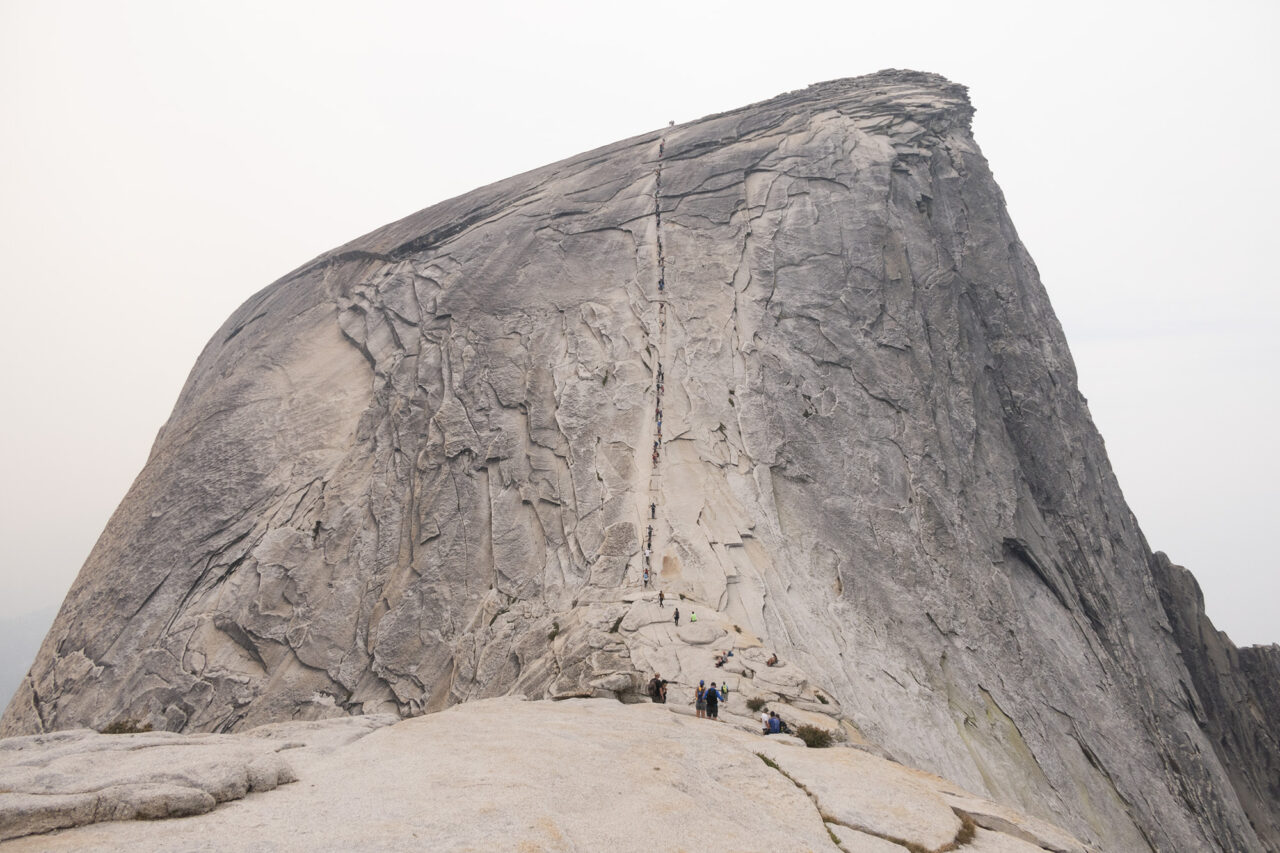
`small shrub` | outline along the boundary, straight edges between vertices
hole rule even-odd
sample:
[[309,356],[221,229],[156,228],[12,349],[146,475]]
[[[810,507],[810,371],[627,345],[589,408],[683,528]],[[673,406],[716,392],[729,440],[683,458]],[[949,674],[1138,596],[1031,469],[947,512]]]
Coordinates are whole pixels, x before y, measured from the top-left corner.
[[139,724],[138,721],[130,718],[121,718],[114,721],[102,729],[100,733],[109,735],[122,734],[128,734],[149,732],[153,729],[149,723],[145,724]]
[[832,736],[830,732],[815,726],[807,725],[800,725],[795,729],[795,733],[809,748],[823,748],[831,746],[832,742]]
[[619,615],[613,624],[608,633],[618,633],[620,625],[624,617],[621,615]]
[[815,693],[816,697],[820,703],[825,705],[830,703],[824,695],[820,693]]
[[560,630],[560,626],[558,625],[558,621],[553,621],[553,626],[551,630],[548,634],[548,641],[553,641],[557,636]]
[[959,814],[962,825],[952,844],[957,848],[961,848],[970,844],[974,839],[976,832],[976,826],[973,820],[967,814]]
[[[837,847],[840,847],[840,840],[838,836],[832,831],[829,825],[827,825],[827,830],[829,837],[833,844],[837,845]],[[843,849],[842,847],[839,849]]]
[[679,598],[682,602],[683,601],[687,599],[683,593],[679,593]]
[[738,625],[734,624],[733,628],[735,632],[741,634],[742,630]]
[[775,770],[782,772],[780,767],[772,760],[763,754],[757,752],[756,754],[766,765]]
[[766,700],[761,697],[754,697],[746,700],[746,705],[749,710],[753,712],[758,712],[764,708],[766,704]]

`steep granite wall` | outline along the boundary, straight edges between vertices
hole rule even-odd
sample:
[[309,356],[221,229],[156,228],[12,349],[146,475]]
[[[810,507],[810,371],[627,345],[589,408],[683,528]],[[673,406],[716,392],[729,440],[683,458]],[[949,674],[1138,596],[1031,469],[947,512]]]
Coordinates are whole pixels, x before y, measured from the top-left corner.
[[[248,300],[205,348],[147,464],[84,567],[22,690],[4,715],[3,732],[18,733],[138,717],[170,729],[228,731],[278,719],[392,711],[406,716],[493,694],[637,696],[655,670],[683,688],[708,675],[697,648],[740,649],[736,686],[841,717],[845,726],[906,760],[1065,826],[1108,850],[1275,850],[1276,837],[1257,838],[1205,729],[1136,522],[1125,504],[1082,398],[1062,331],[971,133],[965,90],[931,74],[885,72],[811,87],[754,106],[618,143],[475,191],[389,225],[310,263]],[[683,634],[652,611],[655,588],[686,613]],[[767,648],[784,660],[778,671],[746,656]],[[688,610],[712,626],[689,633]]]
[[1224,633],[1217,631],[1204,612],[1203,595],[1194,577],[1186,568],[1175,565],[1160,551],[1152,556],[1151,569],[1182,657],[1192,680],[1186,686],[1187,700],[1229,776],[1252,826],[1263,839],[1280,839],[1280,645],[1237,648]]

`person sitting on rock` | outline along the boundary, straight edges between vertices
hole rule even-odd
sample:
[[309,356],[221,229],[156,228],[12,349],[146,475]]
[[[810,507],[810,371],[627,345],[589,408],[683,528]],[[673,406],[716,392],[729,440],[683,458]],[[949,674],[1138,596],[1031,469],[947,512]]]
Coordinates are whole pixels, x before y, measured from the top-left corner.
[[698,621],[697,619],[696,612],[691,611],[690,613],[689,622],[692,623]]
[[766,662],[766,665],[770,667],[775,666],[778,662],[778,658],[775,652]]
[[768,726],[769,734],[779,734],[782,730],[781,721],[775,712],[770,712],[770,717]]
[[721,697],[714,681],[710,686],[704,693],[705,717],[714,720],[718,720],[718,705]]
[[767,708],[762,708],[761,714],[762,734],[767,736],[770,732],[770,713]]
[[723,667],[727,661],[727,656],[723,652],[715,656],[715,666],[719,668]]

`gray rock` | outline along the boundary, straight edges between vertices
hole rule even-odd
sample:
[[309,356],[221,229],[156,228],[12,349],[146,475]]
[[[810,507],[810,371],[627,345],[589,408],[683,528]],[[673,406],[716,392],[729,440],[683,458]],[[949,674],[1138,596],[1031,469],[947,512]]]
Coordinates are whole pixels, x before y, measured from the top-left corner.
[[[529,702],[507,697],[470,703],[379,729],[339,747],[324,729],[275,730],[269,742],[292,736],[307,739],[309,746],[293,750],[301,782],[184,820],[99,823],[7,842],[4,851],[252,850],[590,850],[649,851],[712,846],[726,850],[837,851],[830,836],[841,837],[844,850],[890,853],[906,848],[828,820],[871,814],[877,824],[910,838],[940,838],[959,821],[918,772],[842,749],[817,750],[679,714],[659,705],[623,705],[613,701]],[[258,731],[215,738],[226,749],[249,748],[264,742]],[[96,762],[111,762],[113,754],[101,751],[89,755]],[[893,808],[893,795],[905,795],[902,808]]]
[[203,814],[223,802],[241,799],[251,792],[264,792],[297,780],[293,769],[280,750],[302,758],[309,752],[325,754],[395,720],[391,716],[336,719],[323,724],[288,723],[251,731],[241,736],[221,735],[181,735],[167,732],[109,735],[83,730],[0,740],[0,840],[104,821],[147,820]]
[[[1149,567],[1150,553],[1117,485],[1079,389],[1064,337],[971,132],[966,91],[936,76],[897,71],[815,85],[759,104],[617,143],[446,201],[326,253],[249,299],[205,347],[146,465],[94,548],[0,727],[14,735],[135,718],[169,730],[227,732],[270,722],[381,712],[410,715],[497,695],[639,697],[649,672],[674,673],[681,691],[707,676],[710,646],[689,646],[669,625],[625,620],[627,602],[642,594],[643,542],[654,527],[652,568],[671,601],[730,631],[737,649],[767,644],[787,666],[741,672],[745,691],[812,703],[820,690],[866,740],[1018,810],[1060,821],[1085,841],[1113,850],[1277,850],[1273,819],[1250,822],[1229,772],[1197,716],[1195,690]],[[659,402],[664,413],[658,464],[652,462]],[[1264,779],[1261,766],[1234,778]]]
[[1151,558],[1151,568],[1176,641],[1191,679],[1184,683],[1184,705],[1208,733],[1210,743],[1228,773],[1241,804],[1253,827],[1266,839],[1280,839],[1280,645],[1237,648],[1224,633],[1217,631],[1205,613],[1201,589],[1190,572],[1172,562],[1160,551]]

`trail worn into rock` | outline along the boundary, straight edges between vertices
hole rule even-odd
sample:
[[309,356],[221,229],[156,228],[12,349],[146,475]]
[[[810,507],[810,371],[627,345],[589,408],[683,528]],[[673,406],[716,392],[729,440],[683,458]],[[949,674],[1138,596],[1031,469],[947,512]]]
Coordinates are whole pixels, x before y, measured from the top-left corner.
[[[1077,383],[1066,341],[972,134],[965,90],[934,75],[895,71],[828,83],[612,145],[474,191],[377,230],[307,264],[251,298],[205,347],[145,467],[98,542],[0,727],[7,735],[105,724],[126,716],[169,730],[229,732],[273,721],[384,712],[407,716],[493,695],[638,697],[654,671],[686,687],[716,675],[708,655],[734,648],[741,693],[784,703],[1019,810],[1055,820],[1107,850],[1280,850],[1274,806],[1258,799],[1276,756],[1249,717],[1204,700],[1168,617],[1187,605],[1185,589],[1156,583],[1146,543],[1123,499]],[[659,588],[687,620],[680,629],[649,602]],[[721,633],[705,638],[685,631],[693,611]],[[1231,682],[1250,696],[1269,689],[1266,677]],[[1217,733],[1258,745],[1224,749]]]

